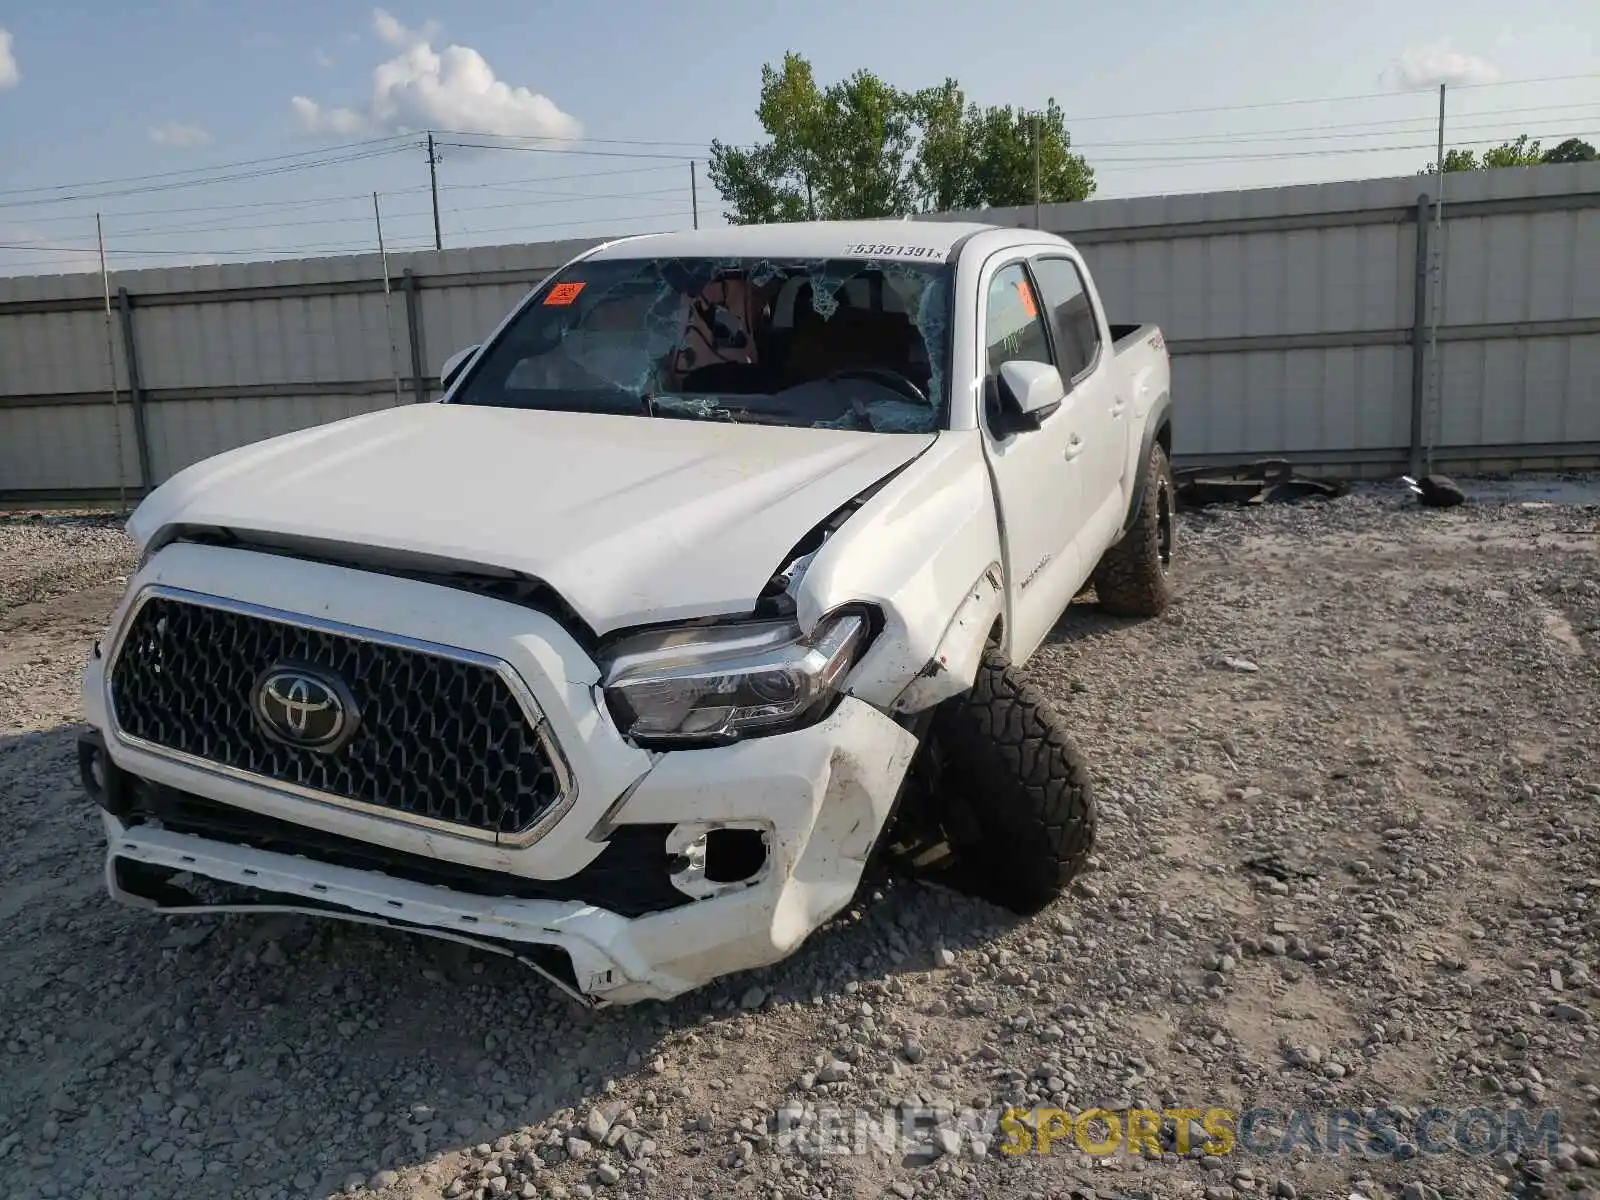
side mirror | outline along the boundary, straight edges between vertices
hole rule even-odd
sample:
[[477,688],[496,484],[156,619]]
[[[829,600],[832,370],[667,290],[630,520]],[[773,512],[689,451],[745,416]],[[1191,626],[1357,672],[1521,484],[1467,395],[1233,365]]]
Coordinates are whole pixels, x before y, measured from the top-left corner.
[[1004,434],[1039,428],[1043,421],[1059,408],[1066,397],[1067,389],[1059,371],[1051,364],[1014,359],[1002,364],[997,379],[999,428],[996,432]]
[[479,348],[478,344],[474,344],[455,353],[445,360],[440,373],[441,387],[442,391],[448,391],[455,378]]

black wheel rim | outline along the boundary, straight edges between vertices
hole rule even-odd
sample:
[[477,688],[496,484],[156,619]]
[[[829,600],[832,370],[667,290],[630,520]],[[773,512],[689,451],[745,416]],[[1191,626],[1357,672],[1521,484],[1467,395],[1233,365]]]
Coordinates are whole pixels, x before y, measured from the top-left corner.
[[1164,574],[1170,569],[1173,545],[1173,510],[1171,490],[1167,482],[1163,479],[1158,487],[1157,502],[1157,554],[1160,567]]

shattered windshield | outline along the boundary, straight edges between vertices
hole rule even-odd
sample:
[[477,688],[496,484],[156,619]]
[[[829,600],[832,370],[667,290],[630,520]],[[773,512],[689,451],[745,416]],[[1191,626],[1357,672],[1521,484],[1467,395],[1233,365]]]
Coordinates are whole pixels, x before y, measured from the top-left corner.
[[852,259],[789,261],[761,259],[640,258],[581,261],[551,280],[514,319],[451,399],[458,404],[730,421],[886,432],[925,433],[940,428],[946,409],[950,267],[943,262]]

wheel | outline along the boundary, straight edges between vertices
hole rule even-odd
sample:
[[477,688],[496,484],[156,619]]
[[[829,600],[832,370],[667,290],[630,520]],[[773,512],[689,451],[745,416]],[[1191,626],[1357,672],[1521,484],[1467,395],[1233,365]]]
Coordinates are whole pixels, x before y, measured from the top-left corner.
[[1170,574],[1173,552],[1176,491],[1168,456],[1160,444],[1153,445],[1139,516],[1124,537],[1106,552],[1092,575],[1099,603],[1106,612],[1121,616],[1154,617],[1164,612],[1172,601],[1173,589]]
[[1035,913],[1056,899],[1082,867],[1093,846],[1096,821],[1095,802],[1085,759],[1065,730],[1064,722],[1039,689],[997,650],[989,650],[981,662],[972,691],[945,703],[935,716],[929,735],[929,751],[938,763],[932,798],[957,861],[954,885],[1023,915]]

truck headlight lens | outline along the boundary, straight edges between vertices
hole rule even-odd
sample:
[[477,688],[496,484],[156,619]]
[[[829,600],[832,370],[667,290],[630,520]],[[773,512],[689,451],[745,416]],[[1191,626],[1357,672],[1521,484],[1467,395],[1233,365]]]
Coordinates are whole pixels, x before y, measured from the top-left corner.
[[823,619],[808,637],[791,621],[770,621],[721,626],[680,627],[632,636],[612,646],[606,662],[605,694],[610,712],[623,733],[640,744],[684,743],[723,744],[750,736],[796,728],[820,718],[866,641],[869,626],[861,613],[841,613]]

